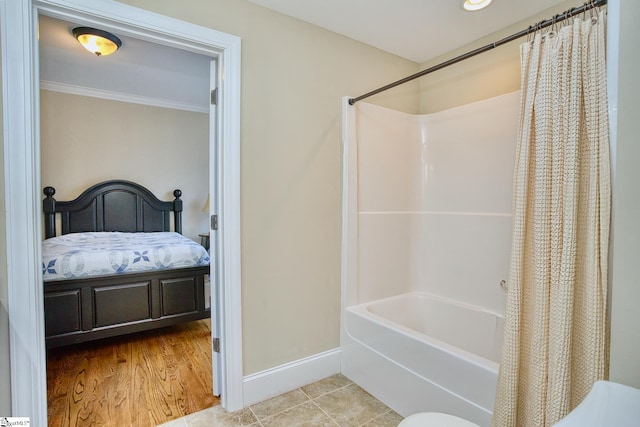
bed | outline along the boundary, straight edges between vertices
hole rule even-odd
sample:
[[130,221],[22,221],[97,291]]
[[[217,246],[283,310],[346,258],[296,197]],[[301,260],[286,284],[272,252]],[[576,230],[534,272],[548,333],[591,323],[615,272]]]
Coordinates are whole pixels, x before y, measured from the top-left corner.
[[[182,235],[182,203],[180,190],[174,190],[174,201],[161,201],[146,188],[130,181],[112,180],[97,184],[87,189],[77,198],[71,201],[56,201],[54,187],[45,187],[43,204],[45,236],[42,248],[46,346],[50,348],[168,326],[210,317],[210,304],[205,299],[205,283],[209,273],[209,255],[203,247]],[[58,223],[62,228],[59,236],[56,229]]]

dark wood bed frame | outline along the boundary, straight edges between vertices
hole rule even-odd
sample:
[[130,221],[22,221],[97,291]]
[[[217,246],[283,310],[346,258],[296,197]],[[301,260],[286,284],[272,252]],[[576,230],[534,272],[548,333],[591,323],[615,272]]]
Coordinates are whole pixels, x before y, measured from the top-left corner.
[[[204,285],[209,265],[190,268],[72,279],[44,282],[45,329],[46,345],[50,348],[168,326],[210,317],[210,309],[205,307]],[[87,189],[73,201],[56,201],[53,197],[56,189],[46,186],[43,191],[46,197],[43,201],[45,238],[56,237],[56,215],[61,217],[61,233],[109,231],[142,232],[171,231],[171,215],[174,220],[174,232],[182,233],[181,217],[182,209],[181,190],[174,190],[174,201],[161,201],[142,185],[122,180],[113,180],[97,184]]]

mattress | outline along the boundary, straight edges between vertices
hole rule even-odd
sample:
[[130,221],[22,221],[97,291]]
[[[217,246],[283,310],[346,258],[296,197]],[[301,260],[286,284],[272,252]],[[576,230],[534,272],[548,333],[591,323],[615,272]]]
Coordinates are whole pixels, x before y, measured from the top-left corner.
[[184,268],[209,265],[210,259],[208,252],[199,244],[175,232],[129,233],[117,232],[89,232],[85,233],[72,233],[47,239],[42,243],[42,262],[43,278],[45,282],[70,279],[161,270]]

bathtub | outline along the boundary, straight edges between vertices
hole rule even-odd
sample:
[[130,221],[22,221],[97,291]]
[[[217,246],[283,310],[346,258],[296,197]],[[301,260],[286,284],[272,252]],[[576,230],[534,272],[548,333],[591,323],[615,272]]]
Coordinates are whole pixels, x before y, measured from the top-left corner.
[[503,317],[490,311],[426,293],[410,293],[345,308],[343,318],[342,372],[370,393],[404,416],[423,411],[445,412],[462,417],[483,426],[490,426],[495,395],[502,339]]

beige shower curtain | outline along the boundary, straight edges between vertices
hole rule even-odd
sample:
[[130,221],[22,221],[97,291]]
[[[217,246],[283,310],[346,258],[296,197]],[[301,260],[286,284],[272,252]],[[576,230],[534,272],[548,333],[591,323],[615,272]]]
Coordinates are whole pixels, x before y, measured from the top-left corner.
[[551,31],[521,45],[522,88],[519,136],[514,178],[513,229],[503,352],[493,422],[496,427],[550,426],[562,418],[582,400],[596,380],[604,378],[607,372],[608,350],[606,321],[607,269],[610,214],[610,174],[605,62],[605,15],[601,11],[597,16],[581,18],[555,32]]

